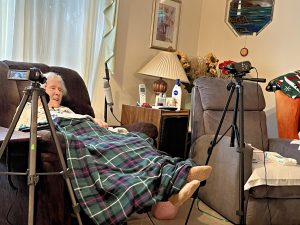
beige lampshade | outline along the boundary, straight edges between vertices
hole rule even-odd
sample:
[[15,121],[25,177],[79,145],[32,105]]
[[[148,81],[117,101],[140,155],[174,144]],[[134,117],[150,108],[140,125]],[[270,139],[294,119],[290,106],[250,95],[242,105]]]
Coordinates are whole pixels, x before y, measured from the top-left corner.
[[183,68],[177,56],[174,52],[161,51],[150,61],[140,70],[137,73],[153,76],[169,79],[175,80],[178,79],[182,82],[188,83],[189,81]]

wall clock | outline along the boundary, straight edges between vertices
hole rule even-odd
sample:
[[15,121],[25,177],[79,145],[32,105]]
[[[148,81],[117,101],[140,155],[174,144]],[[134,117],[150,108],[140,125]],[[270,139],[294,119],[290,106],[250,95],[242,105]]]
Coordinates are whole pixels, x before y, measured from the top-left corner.
[[240,50],[240,55],[244,57],[248,55],[249,51],[248,48],[244,47]]

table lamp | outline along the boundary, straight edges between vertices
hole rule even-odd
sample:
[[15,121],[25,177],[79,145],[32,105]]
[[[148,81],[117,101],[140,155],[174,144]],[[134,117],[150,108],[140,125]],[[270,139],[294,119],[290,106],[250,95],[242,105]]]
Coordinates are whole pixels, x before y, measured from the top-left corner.
[[153,85],[153,91],[156,93],[165,93],[167,90],[167,84],[162,78],[172,79],[173,80],[180,79],[181,82],[186,82],[188,83],[189,81],[183,68],[176,54],[172,52],[165,51],[161,51],[140,70],[139,69],[138,73],[152,76],[160,77],[160,79],[154,82]]

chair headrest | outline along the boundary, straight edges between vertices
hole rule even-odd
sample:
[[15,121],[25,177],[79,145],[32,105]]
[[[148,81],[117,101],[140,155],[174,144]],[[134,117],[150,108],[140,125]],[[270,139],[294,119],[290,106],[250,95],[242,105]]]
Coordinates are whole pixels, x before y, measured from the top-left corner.
[[[204,110],[224,110],[230,91],[231,84],[229,83],[233,82],[234,84],[233,88],[237,86],[235,80],[225,79],[206,77],[202,77],[197,79],[194,83],[195,87],[195,91],[199,91],[201,98],[202,105]],[[255,111],[262,111],[265,107],[265,101],[262,90],[261,86],[257,83],[248,81],[243,81],[242,85],[244,87],[243,91],[244,95],[244,110]],[[233,110],[235,105],[236,100],[236,95],[237,91],[235,90],[229,105],[228,110]]]

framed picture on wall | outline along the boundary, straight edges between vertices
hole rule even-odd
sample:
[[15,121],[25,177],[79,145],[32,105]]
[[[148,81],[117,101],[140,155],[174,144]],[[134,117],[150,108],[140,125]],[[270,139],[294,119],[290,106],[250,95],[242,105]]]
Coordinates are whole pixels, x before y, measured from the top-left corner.
[[176,51],[177,45],[178,33],[180,14],[181,5],[181,1],[177,0],[153,0],[153,11],[152,16],[151,33],[150,48],[160,49],[163,50]]

